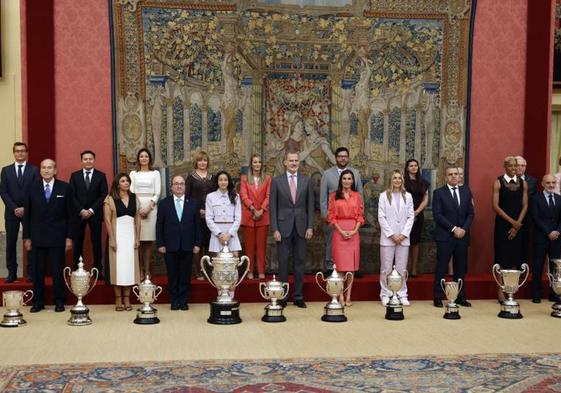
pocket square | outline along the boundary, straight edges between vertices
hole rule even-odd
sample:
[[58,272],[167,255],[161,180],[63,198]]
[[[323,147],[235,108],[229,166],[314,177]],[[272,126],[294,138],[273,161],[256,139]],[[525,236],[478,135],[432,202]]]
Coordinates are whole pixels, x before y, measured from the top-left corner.
[[56,195],[56,198],[64,198],[64,195]]

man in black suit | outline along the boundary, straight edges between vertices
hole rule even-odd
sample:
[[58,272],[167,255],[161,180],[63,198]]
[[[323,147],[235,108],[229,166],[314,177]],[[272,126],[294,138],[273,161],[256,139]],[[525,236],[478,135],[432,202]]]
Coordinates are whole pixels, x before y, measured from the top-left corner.
[[[17,278],[17,240],[20,226],[24,216],[24,201],[30,185],[37,180],[39,176],[37,167],[27,163],[28,149],[26,144],[22,142],[16,142],[13,146],[13,151],[15,163],[2,168],[0,176],[0,195],[5,205],[5,212],[4,216],[5,220],[6,238],[6,264],[8,272],[5,282],[8,283],[14,282]],[[30,261],[28,264],[28,277],[31,278],[33,274]]]
[[[437,246],[437,263],[435,273],[435,279],[433,287],[434,307],[443,307],[442,298],[441,279],[446,276],[449,259],[453,256],[454,281],[464,278],[467,267],[467,254],[469,242],[469,231],[474,215],[474,211],[471,192],[467,186],[459,186],[459,173],[457,167],[447,167],[445,171],[447,184],[435,190],[433,194],[433,215],[436,225],[434,236]],[[464,286],[459,293],[456,303],[470,308],[471,303],[466,300]]]
[[[534,247],[534,256],[532,270],[532,301],[535,303],[540,303],[542,294],[542,277],[544,261],[546,255],[551,259],[561,257],[561,196],[554,193],[556,185],[556,179],[554,175],[546,174],[542,180],[543,192],[536,193],[531,200],[531,207],[530,212],[535,226]],[[550,291],[549,299],[553,301],[559,301],[558,296]],[[552,265],[550,262],[550,270],[553,270]]]
[[48,257],[51,268],[51,275],[53,280],[55,311],[60,312],[64,311],[65,297],[65,286],[63,278],[63,270],[65,263],[65,252],[72,248],[70,217],[70,192],[68,184],[55,178],[56,172],[56,162],[51,159],[46,159],[41,162],[40,169],[40,175],[41,179],[30,186],[28,194],[25,199],[25,213],[23,223],[23,230],[24,246],[27,251],[32,250],[32,262],[34,269],[33,286],[34,294],[33,303],[30,312],[38,312],[45,308],[44,291],[45,266]]
[[[303,286],[305,266],[306,241],[312,239],[313,233],[314,195],[310,178],[298,172],[300,163],[299,153],[286,152],[284,159],[286,171],[273,179],[270,192],[270,201],[269,206],[271,227],[274,239],[278,245],[279,276],[282,282],[288,282],[288,256],[292,252],[294,260],[294,271],[293,304],[300,308],[307,308],[303,296]],[[283,299],[281,304],[285,305],[287,300]]]
[[156,225],[156,241],[159,252],[164,255],[167,269],[169,296],[172,310],[189,310],[188,302],[190,290],[193,253],[199,253],[202,241],[202,231],[198,203],[193,199],[186,199],[185,194],[185,179],[181,176],[175,176],[172,180],[171,195],[159,202]]
[[70,178],[69,184],[71,192],[72,216],[72,222],[74,234],[73,244],[74,264],[76,270],[79,259],[83,254],[83,248],[86,226],[89,226],[94,260],[92,265],[98,269],[101,276],[102,268],[102,242],[103,202],[108,193],[106,177],[104,173],[94,168],[95,162],[95,153],[87,149],[80,154],[82,166],[82,169],[73,173]]
[[[528,195],[528,208],[531,209],[531,200],[537,193],[538,180],[534,177],[526,174],[527,164],[526,160],[521,156],[516,156],[517,167],[516,174],[527,183]],[[531,260],[530,251],[530,243],[532,243],[534,235],[534,229],[530,211],[524,218],[520,233],[522,237],[522,253],[524,262]]]

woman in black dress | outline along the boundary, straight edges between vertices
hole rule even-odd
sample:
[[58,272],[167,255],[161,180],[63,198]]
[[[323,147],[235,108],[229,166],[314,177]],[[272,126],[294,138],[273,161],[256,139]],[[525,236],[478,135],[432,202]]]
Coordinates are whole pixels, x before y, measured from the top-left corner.
[[410,159],[406,161],[404,173],[405,183],[405,188],[407,192],[411,193],[413,199],[415,219],[410,235],[410,248],[409,252],[411,259],[411,277],[417,277],[417,266],[419,255],[419,248],[424,221],[424,209],[428,206],[429,198],[428,191],[429,187],[429,183],[420,176],[420,167],[417,159]]
[[[523,262],[522,243],[523,238],[519,233],[522,227],[524,218],[527,212],[528,204],[527,183],[522,179],[516,175],[517,162],[515,157],[510,156],[505,158],[504,162],[505,174],[499,177],[494,181],[493,192],[493,208],[496,213],[494,232],[495,263],[499,264],[504,269],[520,269]],[[504,295],[499,287],[498,296],[500,301],[504,301]]]

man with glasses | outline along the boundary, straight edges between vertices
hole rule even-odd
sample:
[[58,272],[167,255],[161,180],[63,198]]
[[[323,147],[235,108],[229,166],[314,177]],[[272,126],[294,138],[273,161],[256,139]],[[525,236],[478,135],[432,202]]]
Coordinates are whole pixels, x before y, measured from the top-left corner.
[[[363,190],[361,178],[359,173],[356,169],[349,167],[349,150],[345,147],[338,147],[335,152],[336,165],[324,172],[321,179],[320,188],[320,208],[322,217],[327,220],[329,195],[333,192],[337,190],[341,172],[347,169],[351,170],[354,174],[356,191],[360,193],[362,200],[363,198]],[[332,247],[333,228],[328,225],[326,233],[326,272],[329,276],[333,270]],[[355,277],[360,277],[362,273],[356,272]]]

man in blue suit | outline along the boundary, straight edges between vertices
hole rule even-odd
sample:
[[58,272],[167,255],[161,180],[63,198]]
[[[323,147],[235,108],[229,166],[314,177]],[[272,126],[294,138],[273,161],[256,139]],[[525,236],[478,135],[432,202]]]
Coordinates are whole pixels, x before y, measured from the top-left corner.
[[[6,262],[8,273],[5,282],[10,283],[15,281],[17,277],[17,241],[20,225],[22,223],[25,212],[24,207],[24,200],[30,185],[37,180],[39,176],[37,167],[27,163],[28,149],[26,144],[22,142],[16,142],[13,146],[13,151],[15,163],[2,168],[0,176],[0,195],[5,205],[6,249]],[[32,276],[31,262],[28,263],[28,277]]]
[[[453,256],[453,262],[454,280],[464,279],[467,266],[467,254],[469,242],[469,229],[473,220],[474,212],[471,192],[467,186],[459,186],[459,173],[457,167],[447,167],[445,171],[447,184],[435,190],[433,194],[433,215],[436,225],[434,236],[437,246],[437,262],[435,272],[435,279],[433,287],[433,302],[435,307],[443,307],[442,298],[441,279],[446,276],[449,259]],[[464,292],[463,287],[458,296],[456,303],[470,308],[471,303],[467,301]]]
[[64,311],[65,297],[65,287],[63,277],[63,271],[65,264],[65,252],[72,248],[72,240],[70,220],[71,209],[70,192],[68,184],[55,178],[56,172],[56,162],[51,159],[46,159],[41,162],[40,169],[40,175],[41,179],[30,186],[28,195],[25,200],[25,214],[23,222],[23,236],[25,249],[32,252],[32,262],[34,270],[33,285],[34,294],[33,303],[30,312],[38,312],[45,308],[44,289],[45,265],[48,257],[51,267],[51,275],[53,280],[55,311],[60,312]]
[[[530,212],[535,226],[534,241],[534,256],[532,270],[532,301],[535,303],[540,303],[542,294],[542,279],[544,260],[546,255],[551,259],[561,257],[561,196],[554,193],[556,185],[556,177],[550,174],[546,174],[542,180],[543,192],[539,192],[534,195],[531,200],[531,207]],[[550,291],[549,299],[558,302],[559,300],[557,295]],[[553,267],[550,263],[550,270],[553,271]]]
[[200,251],[202,236],[199,208],[196,201],[185,197],[185,179],[181,176],[175,176],[172,180],[171,195],[159,202],[156,225],[156,241],[159,252],[164,255],[168,277],[168,288],[172,310],[189,310],[188,303],[191,279],[192,261],[192,255]]

